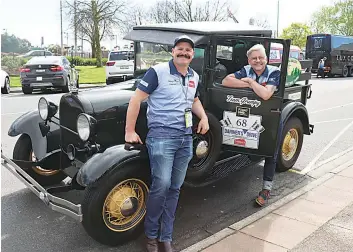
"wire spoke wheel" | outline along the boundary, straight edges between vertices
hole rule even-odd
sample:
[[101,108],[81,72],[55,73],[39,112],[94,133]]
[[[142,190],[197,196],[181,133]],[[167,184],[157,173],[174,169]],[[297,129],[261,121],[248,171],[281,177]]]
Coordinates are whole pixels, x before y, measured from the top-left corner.
[[138,179],[128,179],[123,181],[117,185],[111,190],[107,196],[103,206],[103,218],[104,222],[109,229],[116,232],[123,232],[128,230],[136,226],[142,220],[146,213],[146,208],[145,208],[148,192],[148,188],[146,184],[142,181]]

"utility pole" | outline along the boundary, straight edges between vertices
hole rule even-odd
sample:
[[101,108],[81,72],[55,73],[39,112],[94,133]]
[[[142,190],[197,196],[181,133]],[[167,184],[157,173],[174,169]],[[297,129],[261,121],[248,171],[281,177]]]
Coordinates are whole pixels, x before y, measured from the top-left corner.
[[277,39],[279,35],[279,0],[278,0],[277,7]]
[[77,56],[77,2],[78,1],[74,0],[74,40],[75,54],[73,55]]
[[60,0],[60,18],[61,22],[60,20],[61,24],[61,55],[63,55],[63,30],[62,15],[62,0]]

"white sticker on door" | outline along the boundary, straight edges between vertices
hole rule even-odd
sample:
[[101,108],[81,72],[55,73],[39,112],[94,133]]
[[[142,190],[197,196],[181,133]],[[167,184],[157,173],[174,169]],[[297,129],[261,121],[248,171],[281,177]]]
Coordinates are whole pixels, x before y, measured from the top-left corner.
[[261,125],[262,117],[258,115],[254,115],[250,114],[250,108],[247,114],[246,108],[237,107],[237,112],[224,111],[223,119],[220,121],[222,125],[223,144],[241,147],[252,149],[258,149],[259,146],[260,134],[266,129]]

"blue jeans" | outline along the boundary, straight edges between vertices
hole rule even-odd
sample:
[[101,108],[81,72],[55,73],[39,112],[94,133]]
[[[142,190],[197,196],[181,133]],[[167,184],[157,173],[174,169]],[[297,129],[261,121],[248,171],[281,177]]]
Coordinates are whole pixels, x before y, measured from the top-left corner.
[[172,241],[173,226],[174,222],[176,209],[179,197],[180,189],[184,181],[188,166],[189,163],[193,155],[192,144],[192,136],[181,136],[183,137],[169,138],[157,138],[149,137],[146,139],[146,143],[150,159],[151,173],[152,181],[146,207],[147,209],[145,220],[145,233],[148,238],[153,239],[159,238],[157,239],[162,242]]
[[271,190],[273,185],[273,180],[277,163],[278,153],[280,149],[280,145],[283,131],[283,123],[281,119],[280,118],[280,122],[277,135],[277,141],[274,156],[272,157],[265,158],[265,161],[263,175],[263,189]]

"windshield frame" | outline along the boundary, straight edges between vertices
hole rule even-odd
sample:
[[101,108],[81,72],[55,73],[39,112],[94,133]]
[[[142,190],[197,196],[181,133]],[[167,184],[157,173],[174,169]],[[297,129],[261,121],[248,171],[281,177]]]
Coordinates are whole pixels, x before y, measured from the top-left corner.
[[[134,66],[135,71],[134,72],[134,78],[142,78],[149,68],[163,62],[168,62],[173,59],[172,54],[172,45],[139,41],[134,43],[135,52],[134,50],[135,57]],[[190,67],[194,69],[200,76],[203,73],[204,65],[206,55],[206,51],[205,46],[196,46],[195,50],[195,55],[192,62],[190,63]],[[149,48],[153,48],[152,52],[146,49],[146,55],[149,55],[148,59],[154,62],[146,65],[146,67],[142,67],[141,60],[143,60],[142,54],[142,47]],[[201,59],[201,61],[196,69],[193,68],[192,63],[197,61],[197,59]]]

